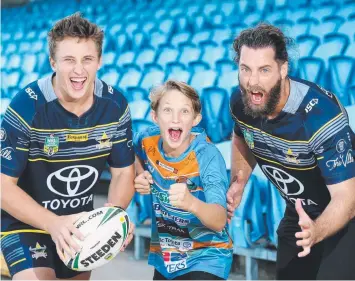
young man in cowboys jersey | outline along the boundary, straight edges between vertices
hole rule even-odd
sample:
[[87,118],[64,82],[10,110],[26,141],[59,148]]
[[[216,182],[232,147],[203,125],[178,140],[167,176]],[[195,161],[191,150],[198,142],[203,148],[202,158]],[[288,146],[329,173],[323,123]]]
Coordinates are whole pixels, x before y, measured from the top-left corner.
[[[134,193],[133,181],[134,176],[131,123],[130,114],[126,101],[123,95],[95,76],[102,63],[102,52],[103,32],[95,25],[83,18],[78,13],[58,21],[48,34],[50,61],[54,73],[28,85],[15,96],[7,110],[2,125],[3,134],[2,141],[1,177],[2,195],[1,201],[2,209],[2,230],[1,248],[13,279],[54,279],[59,278],[90,279],[90,272],[81,273],[68,269],[60,259],[63,259],[63,251],[70,255],[80,249],[71,237],[71,233],[81,240],[82,234],[72,225],[82,211],[93,210],[93,201],[94,187],[108,161],[112,176],[109,189],[108,202],[126,208]],[[126,246],[132,238],[132,228]]]
[[354,219],[355,211],[355,136],[349,125],[347,114],[335,95],[308,81],[288,77],[288,54],[286,48],[288,40],[280,30],[270,25],[262,24],[257,27],[245,30],[234,40],[234,48],[236,52],[236,60],[239,66],[239,90],[231,96],[230,107],[235,123],[232,145],[232,183],[227,196],[230,217],[239,204],[242,197],[244,187],[254,167],[257,163],[269,179],[278,189],[286,201],[287,205],[284,217],[281,222],[278,231],[277,266],[277,279],[355,279],[355,223]]

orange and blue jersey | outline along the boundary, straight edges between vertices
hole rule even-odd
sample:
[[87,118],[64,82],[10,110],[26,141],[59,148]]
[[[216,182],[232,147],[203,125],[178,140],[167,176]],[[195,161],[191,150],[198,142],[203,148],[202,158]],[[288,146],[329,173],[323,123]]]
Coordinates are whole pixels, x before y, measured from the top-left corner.
[[144,168],[151,173],[154,182],[151,186],[151,192],[153,208],[152,233],[148,263],[156,268],[161,274],[170,279],[194,271],[204,271],[226,279],[230,271],[232,259],[232,242],[225,227],[221,232],[213,231],[202,224],[198,217],[188,212],[170,205],[168,192],[171,185],[177,182],[186,182],[191,194],[202,201],[211,204],[219,204],[226,209],[226,195],[228,187],[228,181],[225,163],[222,156],[216,147],[209,142],[204,131],[199,128],[194,128],[192,132],[195,136],[188,149],[177,158],[167,157],[162,148],[162,140],[159,127],[151,127],[136,135],[134,142],[136,154],[144,164]]

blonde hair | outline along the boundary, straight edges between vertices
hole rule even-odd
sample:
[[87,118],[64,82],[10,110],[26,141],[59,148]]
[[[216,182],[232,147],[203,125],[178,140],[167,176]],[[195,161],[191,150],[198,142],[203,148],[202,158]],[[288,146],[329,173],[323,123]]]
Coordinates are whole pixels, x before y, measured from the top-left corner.
[[201,108],[202,108],[200,99],[197,93],[192,87],[185,83],[180,81],[172,80],[168,80],[163,84],[156,87],[152,89],[150,93],[149,98],[151,102],[151,109],[155,111],[157,111],[159,106],[159,103],[161,99],[165,93],[171,90],[177,90],[183,94],[191,100],[193,109],[195,114],[196,115],[201,113]]

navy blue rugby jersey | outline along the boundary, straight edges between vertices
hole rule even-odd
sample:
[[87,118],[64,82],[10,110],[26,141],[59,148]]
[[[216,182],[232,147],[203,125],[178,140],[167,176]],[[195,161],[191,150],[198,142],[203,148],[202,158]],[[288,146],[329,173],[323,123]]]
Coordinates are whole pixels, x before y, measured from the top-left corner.
[[[1,172],[12,177],[19,178],[18,185],[36,201],[42,206],[59,215],[67,215],[93,209],[93,200],[94,188],[107,162],[111,167],[118,168],[129,166],[134,163],[134,153],[132,145],[131,117],[127,102],[123,95],[104,82],[96,78],[94,93],[94,103],[88,111],[79,117],[66,110],[59,102],[53,88],[51,81],[52,75],[31,83],[27,86],[14,97],[6,111],[1,127]],[[24,229],[29,227],[18,221],[7,213],[2,210],[2,231]]]
[[298,218],[294,205],[297,198],[301,199],[303,207],[308,214],[314,219],[324,210],[330,200],[330,194],[326,186],[339,183],[355,176],[355,165],[354,160],[355,150],[355,133],[350,129],[347,113],[334,94],[313,83],[300,79],[290,78],[290,95],[281,113],[275,118],[271,120],[264,118],[253,118],[245,114],[243,110],[243,104],[239,90],[232,95],[230,103],[231,112],[235,122],[234,131],[236,135],[243,137],[254,155],[257,162],[268,179],[277,187],[287,204],[286,215],[292,217]]

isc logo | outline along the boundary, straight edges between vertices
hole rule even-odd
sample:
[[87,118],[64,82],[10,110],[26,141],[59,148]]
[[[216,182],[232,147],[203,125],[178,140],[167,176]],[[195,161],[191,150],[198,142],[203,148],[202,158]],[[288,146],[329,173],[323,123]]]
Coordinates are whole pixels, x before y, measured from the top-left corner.
[[306,114],[307,113],[311,111],[314,106],[318,104],[318,99],[312,99],[307,105],[305,109]]

